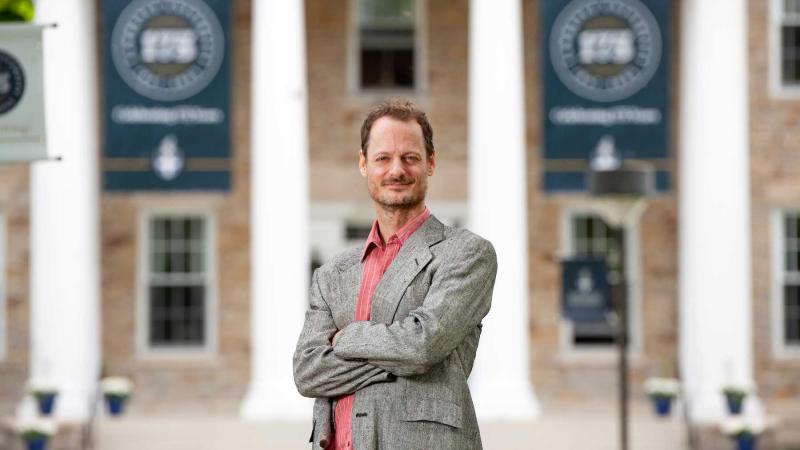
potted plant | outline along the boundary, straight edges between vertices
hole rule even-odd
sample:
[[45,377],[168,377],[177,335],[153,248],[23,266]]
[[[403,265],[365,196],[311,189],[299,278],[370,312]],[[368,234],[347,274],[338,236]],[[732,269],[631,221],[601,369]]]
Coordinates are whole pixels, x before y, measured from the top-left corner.
[[49,439],[56,433],[58,427],[54,421],[48,419],[38,418],[32,418],[23,420],[17,421],[16,426],[17,431],[25,443],[27,450],[46,450]]
[[39,413],[44,416],[48,416],[52,413],[58,392],[56,385],[48,380],[35,378],[28,381],[26,389],[36,400]]
[[664,417],[669,416],[671,411],[672,401],[678,394],[680,390],[680,385],[679,380],[672,378],[650,377],[645,382],[645,392],[653,403],[657,415]]
[[11,0],[9,1],[0,1],[0,22],[32,21],[34,15],[34,9],[33,0]]
[[123,411],[126,402],[129,398],[133,389],[133,384],[130,379],[123,377],[106,377],[101,380],[101,389],[103,393],[109,413],[113,416],[120,415]]
[[722,432],[730,437],[735,441],[737,450],[756,450],[758,436],[763,433],[766,428],[765,419],[755,416],[750,417],[738,415],[729,417],[723,420],[721,424],[721,428]]
[[744,386],[731,384],[724,387],[722,392],[725,397],[729,412],[735,415],[741,414],[744,400],[747,396],[749,392],[748,388]]

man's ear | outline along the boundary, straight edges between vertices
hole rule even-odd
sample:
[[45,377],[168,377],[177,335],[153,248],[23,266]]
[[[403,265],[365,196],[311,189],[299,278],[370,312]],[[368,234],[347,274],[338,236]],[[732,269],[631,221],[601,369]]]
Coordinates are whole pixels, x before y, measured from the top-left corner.
[[359,149],[359,167],[362,177],[366,177],[367,174],[366,169],[366,160],[365,153],[363,149]]
[[432,150],[430,157],[428,159],[428,176],[432,176],[434,174],[436,163],[436,154],[435,150]]

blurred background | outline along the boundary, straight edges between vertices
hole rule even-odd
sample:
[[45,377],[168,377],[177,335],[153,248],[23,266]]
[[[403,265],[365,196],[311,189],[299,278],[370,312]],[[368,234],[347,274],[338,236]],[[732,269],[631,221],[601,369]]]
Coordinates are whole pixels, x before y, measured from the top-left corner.
[[[361,122],[370,108],[386,98],[407,97],[426,111],[433,126],[438,168],[429,182],[428,207],[445,224],[469,228],[494,242],[501,268],[470,383],[486,449],[745,449],[800,449],[800,77],[800,0],[2,0],[0,12],[0,448],[18,449],[45,435],[50,449],[300,449],[310,445],[311,403],[294,389],[290,362],[306,306],[310,273],[342,249],[363,245],[375,215],[357,166]],[[121,412],[112,413],[111,400],[121,402]],[[58,425],[49,432],[39,419]]]

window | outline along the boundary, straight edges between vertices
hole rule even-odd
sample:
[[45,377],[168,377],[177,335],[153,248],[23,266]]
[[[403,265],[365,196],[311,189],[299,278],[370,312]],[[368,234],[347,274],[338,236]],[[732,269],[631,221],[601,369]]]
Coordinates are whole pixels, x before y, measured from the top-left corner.
[[779,295],[779,313],[777,328],[780,332],[780,341],[783,348],[800,350],[800,211],[784,212],[781,218],[780,234],[781,250],[779,254],[780,262],[777,268],[777,291]]
[[144,307],[143,317],[145,325],[143,332],[144,347],[151,350],[168,349],[184,349],[207,350],[213,341],[211,334],[214,290],[211,239],[213,235],[209,216],[201,213],[153,213],[146,218],[145,254]]
[[[621,262],[620,253],[621,249],[617,246],[612,237],[608,225],[599,216],[588,214],[580,214],[572,217],[571,224],[572,244],[573,242],[572,255],[579,257],[594,257],[606,259],[609,272],[619,270]],[[615,341],[615,330],[609,320],[595,322],[574,322],[573,327],[573,344],[578,346],[601,345],[609,345]]]
[[771,0],[770,17],[770,45],[771,49],[770,68],[770,80],[771,90],[774,95],[800,95],[800,0]]
[[354,0],[357,5],[356,12],[358,76],[358,88],[363,89],[414,89],[420,72],[418,45],[418,14],[417,0]]

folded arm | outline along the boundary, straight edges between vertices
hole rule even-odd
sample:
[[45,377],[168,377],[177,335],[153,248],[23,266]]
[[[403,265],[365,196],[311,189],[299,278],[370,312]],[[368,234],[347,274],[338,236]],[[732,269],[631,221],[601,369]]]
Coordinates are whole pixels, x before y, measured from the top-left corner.
[[348,361],[334,354],[330,340],[337,330],[330,310],[320,290],[318,276],[315,271],[312,284],[309,309],[306,313],[304,325],[293,358],[294,380],[300,394],[307,397],[335,397],[351,393],[375,383],[394,380],[394,375],[372,364],[361,361]]
[[490,242],[476,238],[463,251],[452,255],[437,270],[422,306],[410,312],[408,316],[390,324],[366,322],[354,322],[345,327],[339,335],[334,350],[335,355],[347,360],[362,360],[400,376],[425,372],[446,358],[481,321],[490,309],[491,299],[497,268],[496,255]]

